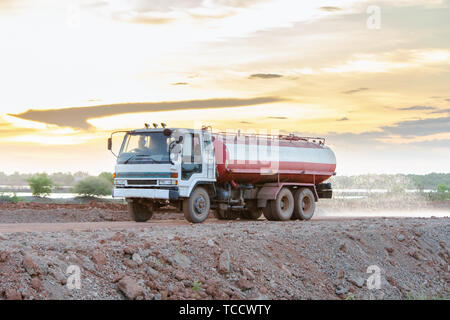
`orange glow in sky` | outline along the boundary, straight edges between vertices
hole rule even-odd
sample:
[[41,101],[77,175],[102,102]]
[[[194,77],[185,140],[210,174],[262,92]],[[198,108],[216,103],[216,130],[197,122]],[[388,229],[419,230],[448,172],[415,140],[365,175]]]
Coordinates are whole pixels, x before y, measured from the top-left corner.
[[324,137],[337,155],[337,174],[450,172],[450,36],[450,0],[379,0],[375,12],[370,1],[321,1],[255,0],[246,1],[210,0],[127,1],[123,0],[2,0],[0,5],[0,135],[2,172],[112,171],[115,159],[106,149],[106,138],[112,130],[139,128],[146,122],[164,122],[174,127],[190,127],[201,122],[218,130],[235,129],[270,129]]

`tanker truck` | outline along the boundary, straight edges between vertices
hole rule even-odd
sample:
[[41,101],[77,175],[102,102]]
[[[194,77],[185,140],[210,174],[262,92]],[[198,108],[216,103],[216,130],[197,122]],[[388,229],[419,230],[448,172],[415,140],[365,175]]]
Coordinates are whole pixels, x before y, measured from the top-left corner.
[[112,151],[113,135],[120,132],[124,134],[115,166],[113,197],[125,198],[130,216],[134,221],[143,222],[151,219],[153,212],[169,204],[179,209],[190,223],[201,223],[208,217],[211,210],[217,219],[224,220],[246,219],[255,221],[263,215],[267,220],[282,221],[299,219],[308,221],[314,214],[316,202],[321,198],[332,198],[331,184],[324,182],[335,174],[336,159],[332,150],[326,146],[324,138],[302,137],[293,134],[283,135],[255,134],[236,132],[213,132],[209,126],[199,129],[169,128],[164,124],[151,126],[146,123],[145,128],[129,131],[117,131],[112,133],[108,140],[108,149]]

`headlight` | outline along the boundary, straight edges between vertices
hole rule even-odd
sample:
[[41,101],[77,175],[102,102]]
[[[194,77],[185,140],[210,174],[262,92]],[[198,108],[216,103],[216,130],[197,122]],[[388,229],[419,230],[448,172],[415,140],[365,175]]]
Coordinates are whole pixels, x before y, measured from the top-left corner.
[[114,182],[115,180],[115,185],[119,186],[120,185],[122,186],[126,184],[126,180],[124,179],[115,179]]
[[160,179],[159,182],[160,185],[172,185],[176,184],[176,180],[168,179]]

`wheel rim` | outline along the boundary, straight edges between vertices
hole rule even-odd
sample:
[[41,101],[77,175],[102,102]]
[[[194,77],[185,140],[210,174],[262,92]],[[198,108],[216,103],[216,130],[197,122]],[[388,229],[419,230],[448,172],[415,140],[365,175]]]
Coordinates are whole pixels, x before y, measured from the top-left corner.
[[308,196],[304,196],[306,197],[303,197],[302,202],[302,211],[305,213],[309,212],[309,211],[311,207],[311,200]]
[[202,196],[200,196],[196,198],[194,202],[194,211],[197,215],[201,215],[205,213],[206,209],[206,201],[204,197]]
[[280,207],[282,211],[286,211],[286,210],[289,206],[289,199],[285,196],[283,197],[282,198],[280,202]]

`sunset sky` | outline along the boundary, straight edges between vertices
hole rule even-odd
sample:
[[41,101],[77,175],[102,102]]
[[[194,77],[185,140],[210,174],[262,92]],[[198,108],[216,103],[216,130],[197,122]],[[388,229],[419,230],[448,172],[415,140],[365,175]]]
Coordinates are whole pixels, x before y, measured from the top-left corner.
[[271,0],[150,0],[146,1],[46,0],[0,0],[0,172],[85,171],[95,174],[104,171],[113,171],[115,158],[106,148],[106,139],[113,130],[143,127],[144,122],[164,122],[173,127],[190,127],[206,124],[218,130],[230,129],[255,130],[269,129],[325,137],[328,145],[337,153],[337,174],[450,172],[450,1],[440,0],[323,1]]

